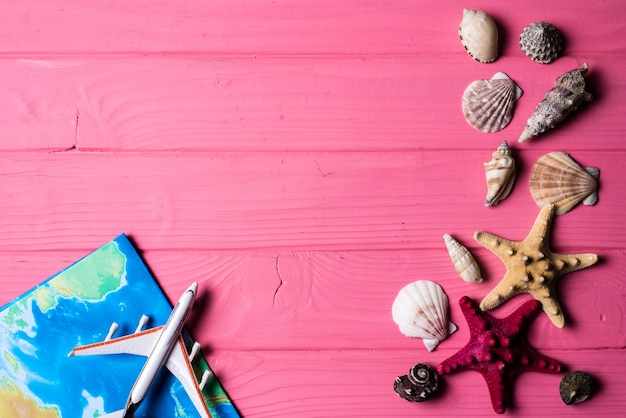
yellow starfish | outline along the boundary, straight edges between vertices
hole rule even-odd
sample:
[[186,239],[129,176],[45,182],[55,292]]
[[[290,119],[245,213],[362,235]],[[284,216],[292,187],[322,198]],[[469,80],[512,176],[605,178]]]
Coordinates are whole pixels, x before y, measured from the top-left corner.
[[480,304],[480,309],[484,311],[494,308],[516,295],[523,293],[528,293],[541,303],[544,311],[548,316],[554,325],[560,328],[564,327],[564,319],[562,311],[554,293],[556,279],[568,273],[588,267],[596,263],[598,259],[597,254],[557,254],[551,252],[549,244],[549,233],[555,207],[553,203],[542,208],[528,236],[521,242],[510,241],[486,232],[475,232],[474,237],[477,242],[500,258],[506,267],[506,274],[495,288],[487,294]]

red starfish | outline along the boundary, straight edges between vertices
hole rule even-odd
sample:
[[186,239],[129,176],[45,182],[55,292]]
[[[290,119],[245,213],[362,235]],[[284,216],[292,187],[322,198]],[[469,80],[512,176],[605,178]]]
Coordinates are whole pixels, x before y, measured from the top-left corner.
[[456,371],[471,370],[481,372],[488,386],[494,411],[500,414],[504,413],[508,387],[515,376],[523,372],[529,371],[547,373],[560,373],[561,365],[556,361],[541,354],[529,345],[525,337],[525,333],[539,311],[541,304],[536,300],[529,300],[506,318],[495,318],[479,309],[476,303],[470,297],[465,296],[460,299],[460,306],[470,329],[470,340],[465,347],[449,358],[443,361],[438,367],[438,374],[448,374]]

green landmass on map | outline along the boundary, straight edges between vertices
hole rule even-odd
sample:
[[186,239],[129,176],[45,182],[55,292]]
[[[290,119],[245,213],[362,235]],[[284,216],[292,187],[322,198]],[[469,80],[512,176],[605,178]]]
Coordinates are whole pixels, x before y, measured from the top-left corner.
[[76,298],[87,301],[101,300],[106,294],[120,288],[125,270],[126,257],[118,248],[116,242],[110,242],[52,279],[44,285],[34,290],[32,296],[43,313],[55,307],[57,298]]
[[26,301],[22,299],[11,305],[6,309],[5,313],[2,318],[6,326],[10,328],[24,328],[29,325],[22,317],[23,313],[29,308]]

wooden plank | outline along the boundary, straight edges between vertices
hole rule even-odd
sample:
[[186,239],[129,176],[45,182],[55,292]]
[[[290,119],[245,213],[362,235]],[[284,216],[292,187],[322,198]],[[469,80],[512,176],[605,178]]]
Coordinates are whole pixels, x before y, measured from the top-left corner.
[[[419,56],[366,58],[356,57],[265,57],[220,59],[202,55],[175,57],[69,56],[28,59],[0,59],[0,73],[10,82],[0,100],[0,121],[4,127],[0,140],[0,151],[36,150],[59,151],[71,149],[103,151],[277,151],[367,151],[495,148],[504,140],[516,142],[530,114],[559,75],[588,61],[590,66],[589,89],[597,99],[583,107],[560,127],[540,138],[520,145],[522,149],[608,150],[623,149],[623,140],[626,85],[621,73],[626,61],[623,56],[566,56],[549,66],[541,66],[524,57],[505,57],[496,66],[477,66],[464,56],[440,57]],[[505,71],[526,91],[516,105],[511,125],[498,133],[486,134],[469,127],[461,111],[461,96],[467,85],[476,79],[489,78],[497,71]]]
[[[454,272],[446,250],[442,247],[437,250],[426,251],[362,252],[250,252],[148,251],[144,255],[147,264],[172,301],[194,280],[200,283],[201,294],[188,322],[189,332],[211,351],[370,350],[403,350],[421,356],[428,355],[421,341],[403,336],[391,318],[391,305],[398,291],[413,280],[433,280],[440,283],[449,296],[452,320],[459,326],[459,331],[441,344],[437,351],[459,349],[469,340],[468,328],[457,302],[465,294],[479,301],[502,277],[504,268],[495,256],[476,252],[486,281],[480,284],[463,282]],[[566,328],[556,329],[542,313],[533,323],[529,337],[532,346],[549,350],[616,349],[626,348],[625,311],[626,283],[621,273],[626,265],[625,252],[602,253],[602,264],[561,278],[556,292],[566,314]],[[55,252],[0,253],[0,267],[4,273],[0,283],[0,303],[6,302],[67,265],[85,254],[78,252]],[[529,297],[520,295],[491,313],[497,317],[507,316]]]
[[[522,29],[531,22],[541,20],[553,23],[563,31],[567,40],[566,54],[622,51],[621,40],[625,37],[621,17],[626,10],[623,2],[616,0],[604,0],[582,3],[554,1],[549,8],[540,0],[527,1],[522,9],[507,3],[485,5],[474,2],[462,5],[452,1],[407,2],[345,1],[340,4],[329,0],[288,2],[258,1],[187,1],[183,3],[163,0],[153,1],[140,0],[122,4],[111,0],[78,4],[67,0],[60,0],[34,6],[23,2],[4,2],[0,25],[3,29],[3,41],[0,51],[7,53],[67,52],[150,53],[201,51],[216,54],[279,54],[315,55],[320,54],[406,54],[426,53],[440,55],[452,53],[465,55],[457,35],[463,7],[483,8],[492,14],[500,28],[504,54],[521,54],[516,41]],[[589,30],[578,36],[582,22]]]
[[[28,250],[93,249],[122,231],[134,235],[141,249],[225,249],[288,248],[295,250],[423,249],[440,247],[442,233],[450,232],[469,242],[475,230],[484,230],[519,240],[525,237],[539,210],[527,191],[529,168],[542,152],[531,150],[519,155],[520,171],[517,187],[509,198],[496,207],[483,207],[486,189],[482,165],[491,152],[368,153],[200,154],[105,154],[65,153],[43,154],[4,154],[0,158],[0,250]],[[621,173],[622,153],[595,153],[573,154],[582,165],[601,165],[600,203],[593,207],[582,206],[554,220],[553,248],[585,251],[619,248],[626,224],[616,222],[622,212],[621,190],[625,187]]]
[[[398,397],[393,390],[393,382],[396,376],[406,374],[412,365],[421,362],[435,366],[454,351],[445,351],[427,356],[408,351],[379,351],[308,352],[219,352],[211,354],[209,361],[244,416],[265,417],[318,417],[322,416],[399,417],[429,416],[434,417],[467,416],[482,417],[494,415],[486,385],[480,374],[473,372],[464,372],[443,377],[444,387],[439,396],[423,403],[412,404]],[[618,417],[626,406],[623,378],[626,365],[626,351],[565,351],[545,352],[573,369],[586,371],[600,381],[601,389],[585,403],[567,407],[561,400],[558,389],[562,375],[522,373],[513,384],[513,401],[506,411],[508,415],[535,417],[539,416],[562,417]]]

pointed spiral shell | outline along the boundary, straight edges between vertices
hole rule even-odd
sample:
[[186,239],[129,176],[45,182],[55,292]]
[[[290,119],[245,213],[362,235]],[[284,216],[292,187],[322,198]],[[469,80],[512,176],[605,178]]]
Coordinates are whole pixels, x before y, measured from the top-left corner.
[[461,278],[466,282],[472,282],[479,283],[483,281],[480,269],[477,263],[469,250],[450,235],[448,234],[444,234],[443,238],[454,268]]
[[492,155],[492,159],[484,164],[487,187],[488,191],[485,200],[485,206],[496,206],[510,194],[516,178],[516,166],[507,142],[505,140]]
[[522,133],[519,138],[519,142],[523,142],[544,132],[555,127],[584,102],[592,100],[592,96],[589,92],[585,91],[586,85],[584,76],[588,70],[588,66],[585,62],[582,67],[569,71],[557,78],[552,89],[546,93],[528,120],[526,125]]

